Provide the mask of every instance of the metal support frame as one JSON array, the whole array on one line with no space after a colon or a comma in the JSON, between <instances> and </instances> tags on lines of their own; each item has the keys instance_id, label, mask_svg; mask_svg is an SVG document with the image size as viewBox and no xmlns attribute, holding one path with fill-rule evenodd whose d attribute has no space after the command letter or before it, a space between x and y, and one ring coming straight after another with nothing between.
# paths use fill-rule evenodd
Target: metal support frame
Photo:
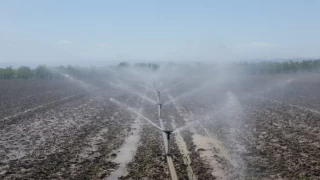
<instances>
[{"instance_id":1,"label":"metal support frame","mask_svg":"<svg viewBox=\"0 0 320 180\"><path fill-rule=\"evenodd\" d=\"M172 180L178 180L177 174L175 169L173 161L171 155L168 153L170 152L169 147L170 134L173 132L171 131L166 130L168 131L163 130L162 133L165 150L165 153L168 166L171 179ZM158 102L158 108L159 122L161 129L164 129L164 127L161 115L162 107L163 104L160 103L160 91L155 91L157 92Z\"/></svg>"},{"instance_id":2,"label":"metal support frame","mask_svg":"<svg viewBox=\"0 0 320 180\"><path fill-rule=\"evenodd\" d=\"M168 130L164 130L163 132L165 132L167 137L167 144L168 142L167 146L168 148L167 149L167 153L166 151L167 156L168 156L172 155L170 153L170 136L173 131L171 130L172 131Z\"/></svg>"}]
</instances>

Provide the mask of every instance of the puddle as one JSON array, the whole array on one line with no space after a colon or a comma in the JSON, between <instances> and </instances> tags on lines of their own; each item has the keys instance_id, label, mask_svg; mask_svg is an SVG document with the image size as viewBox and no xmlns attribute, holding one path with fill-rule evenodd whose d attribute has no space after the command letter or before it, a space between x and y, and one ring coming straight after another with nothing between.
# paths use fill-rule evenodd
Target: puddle
<instances>
[{"instance_id":1,"label":"puddle","mask_svg":"<svg viewBox=\"0 0 320 180\"><path fill-rule=\"evenodd\" d=\"M110 176L105 179L108 180L115 180L122 176L123 176L127 175L126 164L130 162L134 156L136 152L137 148L140 138L140 133L142 125L141 117L137 117L131 127L131 131L129 135L125 140L124 144L122 146L119 150L120 151L117 155L117 157L112 161L114 162L119 164L119 165L118 169L112 172Z\"/></svg>"}]
</instances>

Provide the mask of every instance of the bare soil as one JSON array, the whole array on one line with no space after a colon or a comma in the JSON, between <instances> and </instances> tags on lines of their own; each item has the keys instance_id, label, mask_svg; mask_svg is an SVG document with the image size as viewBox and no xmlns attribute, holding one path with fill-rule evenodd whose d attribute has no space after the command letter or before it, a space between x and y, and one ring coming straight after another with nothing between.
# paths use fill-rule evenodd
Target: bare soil
<instances>
[{"instance_id":1,"label":"bare soil","mask_svg":"<svg viewBox=\"0 0 320 180\"><path fill-rule=\"evenodd\" d=\"M146 97L109 85L92 84L91 88L84 88L78 84L63 80L43 81L39 80L0 81L0 179L107 179L115 176L121 179L169 179L169 171L166 163L161 132L146 121L143 116L158 125L157 105L149 100L157 101L155 93L137 84L142 82L126 82L129 89ZM164 104L162 115L166 129L174 129L187 126L174 134L170 143L170 149L179 179L320 179L320 86L319 75L299 75L295 76L280 75L276 76L253 76L219 86L213 86L209 89L196 89L197 84L182 84L163 93L160 98ZM128 107L120 106L109 99L114 98ZM129 107L141 115L128 111ZM135 143L127 142L130 137ZM125 146L132 152L124 151ZM176 84L171 82L168 86Z\"/></svg>"}]
</instances>

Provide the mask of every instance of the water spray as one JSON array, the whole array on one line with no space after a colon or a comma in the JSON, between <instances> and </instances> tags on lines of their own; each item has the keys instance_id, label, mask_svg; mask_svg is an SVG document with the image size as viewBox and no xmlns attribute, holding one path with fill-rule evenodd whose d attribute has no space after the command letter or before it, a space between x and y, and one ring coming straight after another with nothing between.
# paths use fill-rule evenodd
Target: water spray
<instances>
[{"instance_id":1,"label":"water spray","mask_svg":"<svg viewBox=\"0 0 320 180\"><path fill-rule=\"evenodd\" d=\"M165 147L167 148L165 154L166 152L166 159L168 164L170 176L172 180L178 180L177 174L174 166L172 158L170 152L170 135L175 131L171 130L163 130L165 129L161 117L162 106L163 104L161 103L160 96L161 91L158 89L154 81L153 80L153 85L155 89L154 91L156 92L158 99L158 103L154 102L154 103L158 105L159 121L160 127L147 118L141 115L139 112L128 106L123 104L116 100L112 98L110 98L111 101L121 106L126 108L129 111L138 115L144 119L149 123L155 127L162 131L162 134ZM144 96L140 95L140 93L136 93L132 91L130 91L131 93L136 94L148 100L150 100Z\"/></svg>"},{"instance_id":2,"label":"water spray","mask_svg":"<svg viewBox=\"0 0 320 180\"><path fill-rule=\"evenodd\" d=\"M162 131L163 129L154 123L149 119L144 116L135 109L128 106L112 98L109 98L111 102L113 102L129 111L130 112L131 112L137 115L145 120L150 124L158 129Z\"/></svg>"}]
</instances>

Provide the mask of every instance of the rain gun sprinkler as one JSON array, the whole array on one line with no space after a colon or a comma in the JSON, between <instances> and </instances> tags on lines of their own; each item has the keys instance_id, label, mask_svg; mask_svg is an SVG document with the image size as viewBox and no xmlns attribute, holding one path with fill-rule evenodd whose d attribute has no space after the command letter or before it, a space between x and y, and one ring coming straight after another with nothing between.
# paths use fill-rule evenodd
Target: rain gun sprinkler
<instances>
[{"instance_id":1,"label":"rain gun sprinkler","mask_svg":"<svg viewBox=\"0 0 320 180\"><path fill-rule=\"evenodd\" d=\"M168 147L167 152L166 156L167 154L167 156L171 156L170 151L170 145L169 147L170 143L170 135L171 135L173 131L171 130L163 130L163 132L165 132L167 136L167 149Z\"/></svg>"}]
</instances>

